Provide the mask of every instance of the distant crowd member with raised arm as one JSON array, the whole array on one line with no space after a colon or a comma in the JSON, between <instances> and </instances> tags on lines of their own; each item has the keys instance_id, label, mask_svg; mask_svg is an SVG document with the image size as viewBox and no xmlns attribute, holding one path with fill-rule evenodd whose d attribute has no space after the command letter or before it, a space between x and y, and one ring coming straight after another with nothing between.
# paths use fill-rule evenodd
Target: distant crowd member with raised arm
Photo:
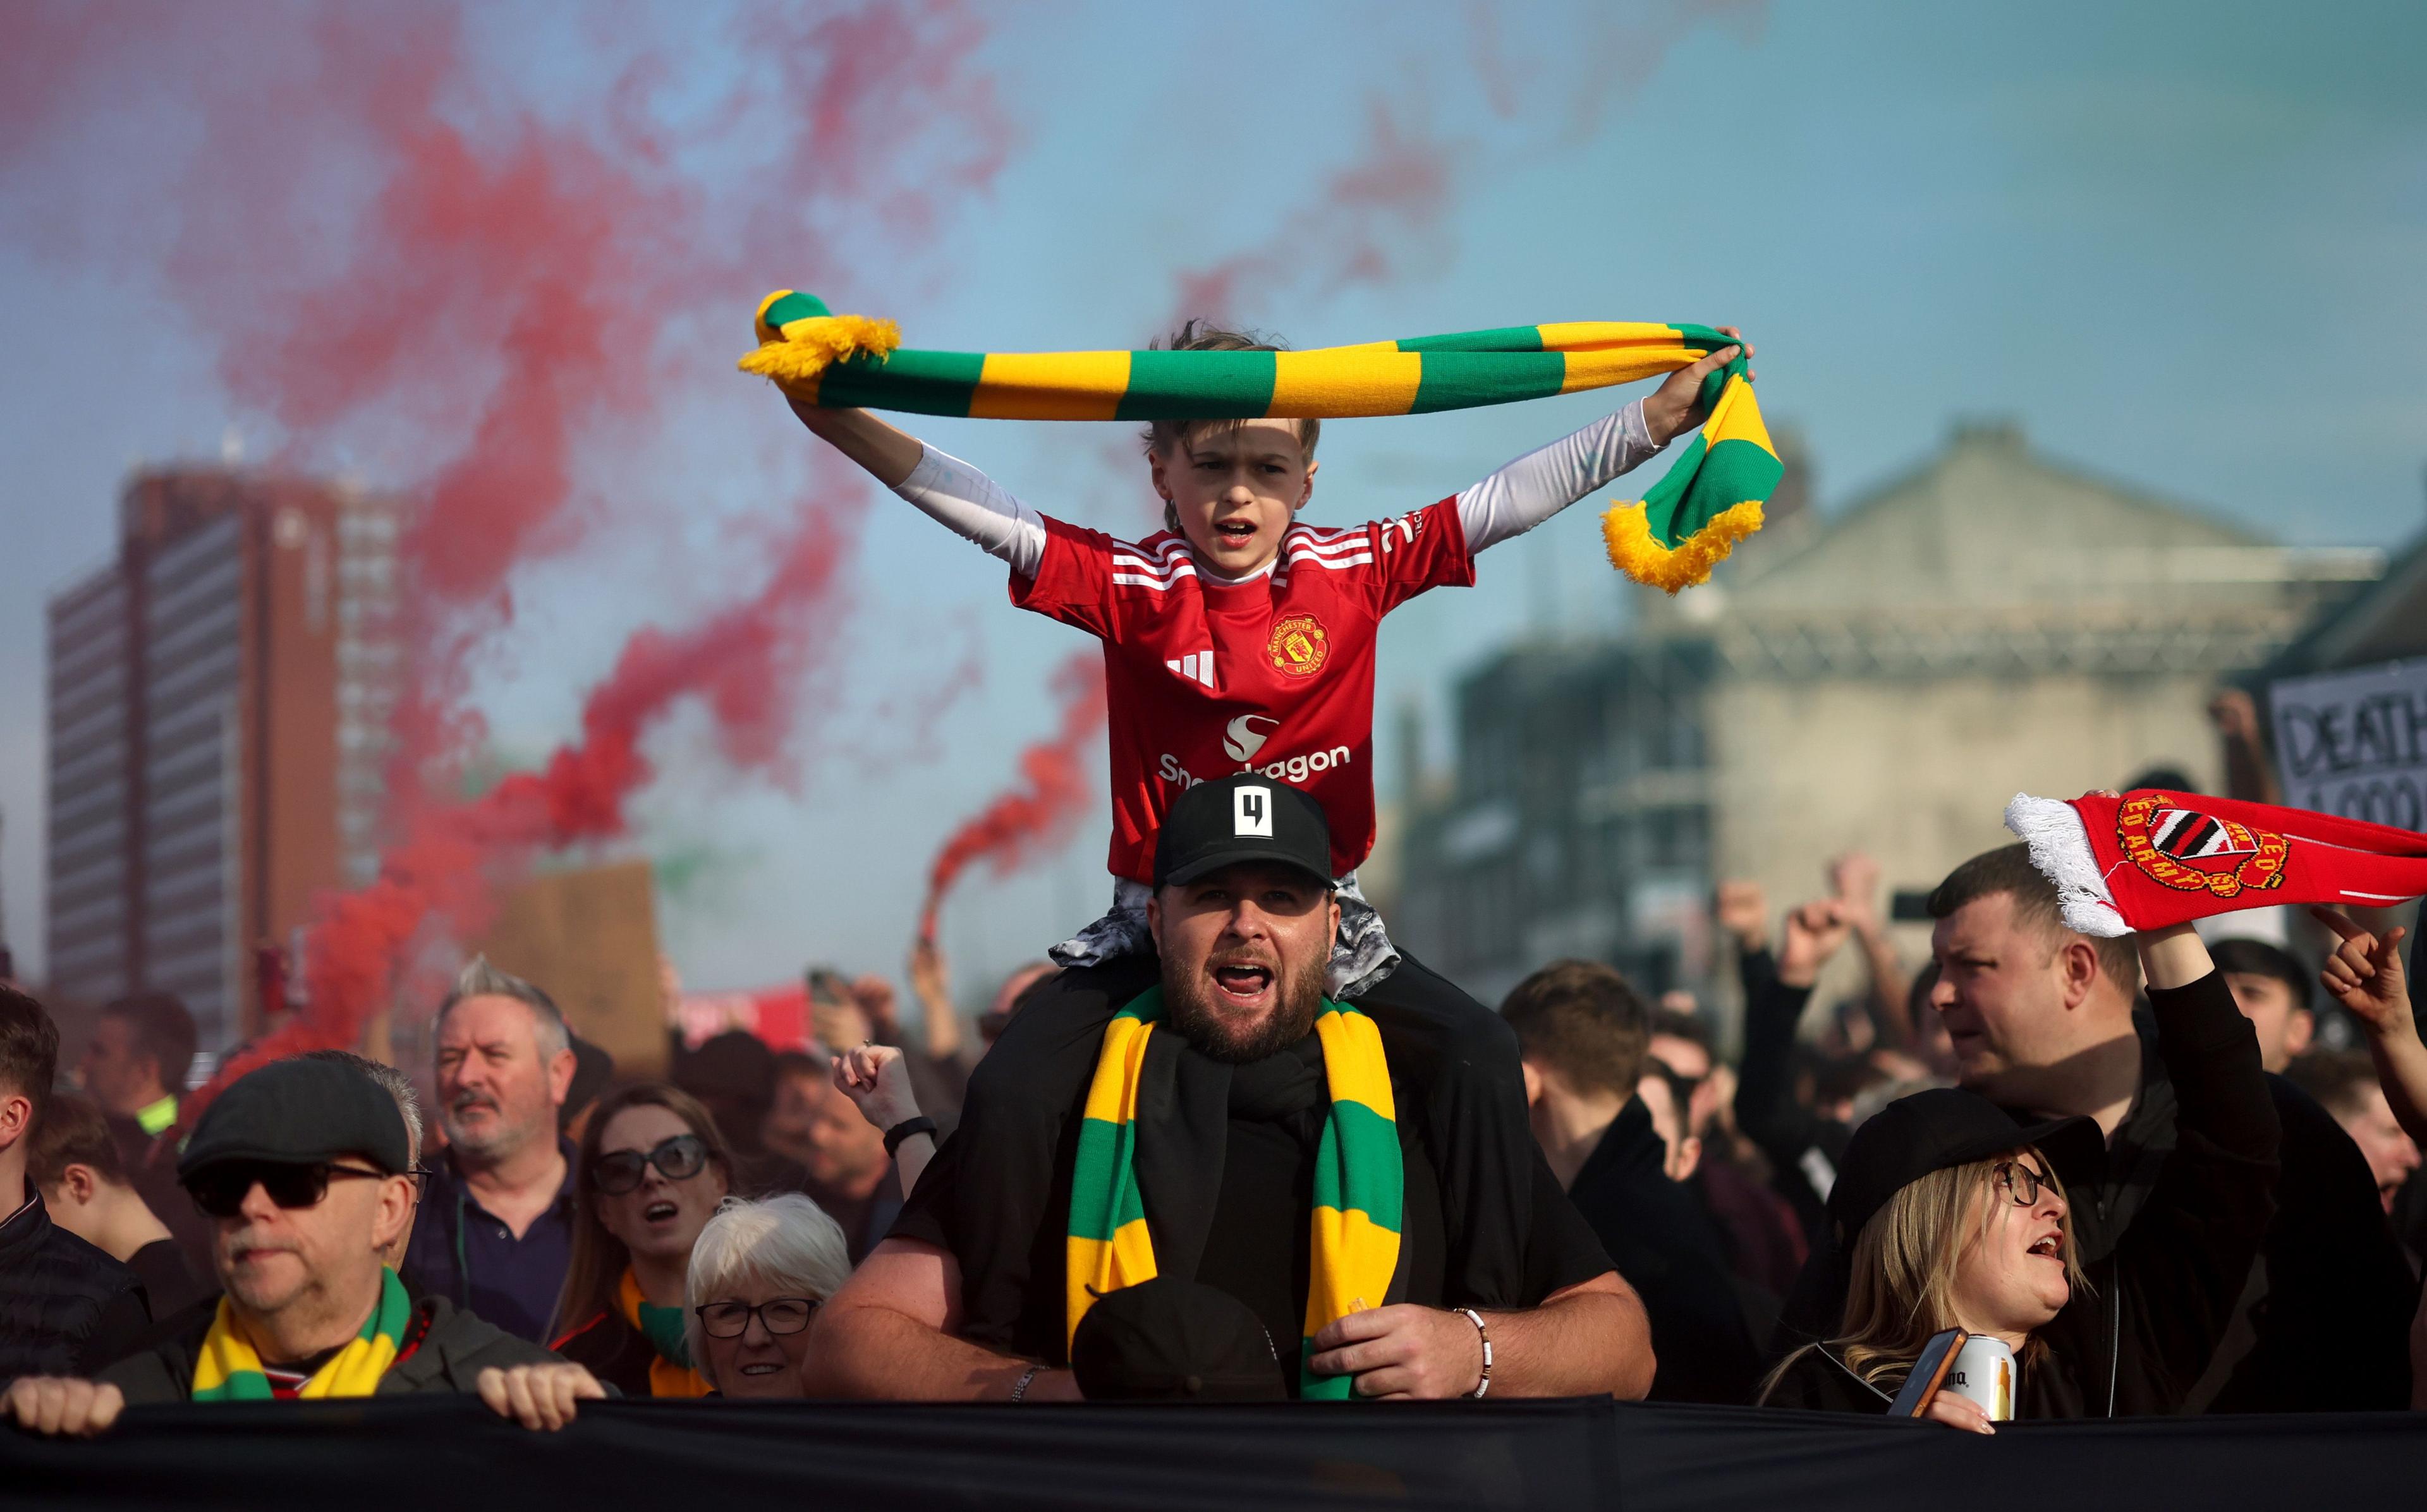
<instances>
[{"instance_id":1,"label":"distant crowd member with raised arm","mask_svg":"<svg viewBox=\"0 0 2427 1512\"><path fill-rule=\"evenodd\" d=\"M1151 913L1161 981L1109 1018L1067 997L1034 1000L976 1071L961 1126L920 1179L893 1232L819 1314L806 1365L814 1393L898 1399L1036 1401L1108 1393L1188 1395L1192 1380L1229 1395L1410 1398L1644 1392L1654 1371L1643 1310L1530 1145L1500 1178L1530 1186L1535 1225L1523 1233L1460 1234L1426 1146L1396 1114L1425 1102L1376 1024L1323 991L1340 917L1322 809L1286 783L1236 777L1197 786L1175 802L1156 845ZM1137 1347L1150 1347L1156 1369L1138 1369Z\"/></svg>"},{"instance_id":2,"label":"distant crowd member with raised arm","mask_svg":"<svg viewBox=\"0 0 2427 1512\"><path fill-rule=\"evenodd\" d=\"M179 1178L212 1224L219 1304L93 1376L27 1376L9 1387L4 1408L18 1427L47 1434L89 1435L108 1429L126 1405L338 1398L422 1393L478 1393L493 1410L532 1428L556 1428L570 1421L575 1400L604 1394L591 1374L430 1294L415 1300L382 1259L412 1219L406 1129L392 1097L352 1065L292 1057L262 1066L227 1086L199 1120L179 1161Z\"/></svg>"},{"instance_id":3,"label":"distant crowd member with raised arm","mask_svg":"<svg viewBox=\"0 0 2427 1512\"><path fill-rule=\"evenodd\" d=\"M1797 1101L1793 1082L1797 1029L1824 964L1847 940L1852 927L1838 901L1820 899L1787 911L1777 953L1747 951L1742 972L1746 995L1745 1045L1735 1106L1737 1126L1772 1162L1774 1186L1793 1205L1809 1239L1816 1244L1829 1222L1826 1205L1849 1132L1843 1119L1823 1114Z\"/></svg>"},{"instance_id":4,"label":"distant crowd member with raised arm","mask_svg":"<svg viewBox=\"0 0 2427 1512\"><path fill-rule=\"evenodd\" d=\"M107 1364L139 1337L150 1320L142 1288L134 1273L110 1255L53 1222L29 1171L35 1131L53 1096L58 1044L57 1029L38 1000L14 987L0 986L0 1382L19 1375L87 1374Z\"/></svg>"},{"instance_id":5,"label":"distant crowd member with raised arm","mask_svg":"<svg viewBox=\"0 0 2427 1512\"><path fill-rule=\"evenodd\" d=\"M795 1051L779 1055L775 1103L767 1119L765 1138L770 1148L796 1162L802 1174L792 1183L841 1226L855 1264L884 1238L901 1210L905 1183L897 1174L884 1137L890 1126L880 1129L839 1082L833 1055Z\"/></svg>"},{"instance_id":6,"label":"distant crowd member with raised arm","mask_svg":"<svg viewBox=\"0 0 2427 1512\"><path fill-rule=\"evenodd\" d=\"M1919 1034L1911 1014L1910 991L1912 977L1900 962L1880 907L1882 875L1878 861L1857 850L1832 859L1828 869L1832 897L1863 957L1868 983L1868 1012L1884 1048L1912 1054L1919 1048Z\"/></svg>"},{"instance_id":7,"label":"distant crowd member with raised arm","mask_svg":"<svg viewBox=\"0 0 2427 1512\"><path fill-rule=\"evenodd\" d=\"M415 1285L523 1339L544 1342L570 1260L576 1208L573 1147L560 1133L560 1118L577 1065L562 1013L543 989L476 956L460 972L435 1018L437 1111L448 1146L425 1181L401 1273Z\"/></svg>"}]
</instances>

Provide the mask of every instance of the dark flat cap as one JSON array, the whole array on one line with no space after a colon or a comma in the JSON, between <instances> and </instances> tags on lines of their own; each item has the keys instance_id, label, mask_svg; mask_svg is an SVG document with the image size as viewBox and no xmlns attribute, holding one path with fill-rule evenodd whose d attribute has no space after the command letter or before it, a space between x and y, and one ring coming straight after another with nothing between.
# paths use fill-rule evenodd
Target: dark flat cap
<instances>
[{"instance_id":1,"label":"dark flat cap","mask_svg":"<svg viewBox=\"0 0 2427 1512\"><path fill-rule=\"evenodd\" d=\"M409 1169L407 1130L392 1096L360 1070L339 1062L296 1058L273 1062L242 1076L219 1096L203 1114L177 1164L181 1182L206 1166L230 1160L307 1165L355 1155L390 1174L403 1174Z\"/></svg>"}]
</instances>

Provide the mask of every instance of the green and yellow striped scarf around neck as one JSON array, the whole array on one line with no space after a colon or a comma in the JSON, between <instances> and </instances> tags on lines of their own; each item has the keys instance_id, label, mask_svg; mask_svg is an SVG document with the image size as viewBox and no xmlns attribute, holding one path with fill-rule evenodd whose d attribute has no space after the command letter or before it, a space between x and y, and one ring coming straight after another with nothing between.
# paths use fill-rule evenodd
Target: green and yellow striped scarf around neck
<instances>
[{"instance_id":1,"label":"green and yellow striped scarf around neck","mask_svg":"<svg viewBox=\"0 0 2427 1512\"><path fill-rule=\"evenodd\" d=\"M312 1374L296 1394L306 1399L361 1397L372 1395L385 1373L395 1362L413 1310L408 1294L394 1270L383 1269L381 1295L357 1337ZM229 1301L223 1295L202 1346L193 1376L192 1401L269 1400L275 1396L257 1352L232 1316Z\"/></svg>"},{"instance_id":2,"label":"green and yellow striped scarf around neck","mask_svg":"<svg viewBox=\"0 0 2427 1512\"><path fill-rule=\"evenodd\" d=\"M816 297L785 289L761 301L755 326L760 345L739 366L769 378L799 403L974 417L1065 420L1325 418L1417 414L1519 401L1627 382L1682 368L1732 342L1711 327L1686 324L1573 322L1494 329L1303 351L1099 351L975 353L900 349L895 322L831 313ZM1692 444L1642 500L1613 505L1603 520L1612 564L1633 578L1672 592L1706 580L1713 566L1762 524L1762 507L1783 473L1740 356L1704 385L1710 415Z\"/></svg>"},{"instance_id":3,"label":"green and yellow striped scarf around neck","mask_svg":"<svg viewBox=\"0 0 2427 1512\"><path fill-rule=\"evenodd\" d=\"M1310 1279L1305 1308L1299 1384L1302 1399L1349 1399L1353 1377L1316 1375L1306 1367L1315 1334L1349 1311L1382 1303L1397 1268L1404 1180L1393 1098L1380 1033L1371 1018L1350 1005L1325 999L1315 1022L1331 1102L1318 1147L1312 1200ZM1165 1015L1159 985L1124 1006L1108 1024L1085 1103L1074 1174L1067 1239L1066 1345L1099 1295L1155 1278L1156 1260L1134 1171L1136 1105L1148 1046Z\"/></svg>"}]
</instances>

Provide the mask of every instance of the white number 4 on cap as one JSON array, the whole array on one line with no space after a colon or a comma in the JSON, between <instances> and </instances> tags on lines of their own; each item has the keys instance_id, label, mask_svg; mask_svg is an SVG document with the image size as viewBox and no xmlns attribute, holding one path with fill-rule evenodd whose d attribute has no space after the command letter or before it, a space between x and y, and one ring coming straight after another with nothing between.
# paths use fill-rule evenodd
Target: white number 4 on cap
<instances>
[{"instance_id":1,"label":"white number 4 on cap","mask_svg":"<svg viewBox=\"0 0 2427 1512\"><path fill-rule=\"evenodd\" d=\"M1273 835L1271 804L1272 794L1268 788L1249 786L1234 789L1234 837L1269 837Z\"/></svg>"}]
</instances>

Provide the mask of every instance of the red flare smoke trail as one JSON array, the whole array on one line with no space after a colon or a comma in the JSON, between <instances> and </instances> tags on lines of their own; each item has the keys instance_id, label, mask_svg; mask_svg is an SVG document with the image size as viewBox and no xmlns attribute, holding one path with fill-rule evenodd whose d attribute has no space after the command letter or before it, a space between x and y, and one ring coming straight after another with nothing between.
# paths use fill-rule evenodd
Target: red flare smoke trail
<instances>
[{"instance_id":1,"label":"red flare smoke trail","mask_svg":"<svg viewBox=\"0 0 2427 1512\"><path fill-rule=\"evenodd\" d=\"M308 951L309 1004L301 1018L220 1073L306 1045L353 1044L364 1016L383 1005L425 925L475 930L492 891L546 849L622 834L627 799L650 776L641 737L686 694L706 699L728 757L747 768L778 766L812 621L833 606L857 509L811 514L759 595L687 631L642 630L585 703L581 739L469 805L434 801L478 747L482 723L465 703L469 661L512 623L514 574L578 548L608 516L586 484L621 476L676 384L734 382L727 342L668 364L660 351L693 315L738 335L733 301L793 277L845 291L855 268L931 243L949 206L989 187L1017 140L974 57L985 30L959 0L747 10L710 69L678 69L668 54L703 37L689 24L663 46L624 24L531 43L528 15L477 29L528 49L593 50L611 81L582 96L583 68L547 70L545 90L514 76L520 56L476 57L467 8L439 0L388 9L240 0L203 8L20 0L0 22L0 224L36 252L82 267L167 276L165 293L215 350L225 391L284 430L283 466L313 469L338 458L394 481L416 503L399 547L410 675L392 727L386 854L373 886L325 902ZM141 332L102 330L93 338L140 351Z\"/></svg>"},{"instance_id":2,"label":"red flare smoke trail","mask_svg":"<svg viewBox=\"0 0 2427 1512\"><path fill-rule=\"evenodd\" d=\"M366 1019L387 1002L399 964L434 916L460 935L478 931L496 882L546 851L624 833L627 801L654 773L639 744L643 735L687 695L707 702L725 756L740 767L763 769L782 756L808 646L839 608L838 569L853 549L859 502L839 509L802 506L802 527L757 595L686 630L643 627L629 638L614 668L584 701L581 741L559 748L540 771L512 773L477 801L416 809L410 832L384 854L379 878L369 886L326 900L309 948L309 1011L230 1060L183 1111L188 1125L218 1089L262 1063L319 1047L352 1047Z\"/></svg>"},{"instance_id":3,"label":"red flare smoke trail","mask_svg":"<svg viewBox=\"0 0 2427 1512\"><path fill-rule=\"evenodd\" d=\"M1106 720L1106 696L1099 651L1092 646L1074 653L1051 675L1051 685L1063 707L1056 733L1023 749L1018 759L1020 784L1002 793L949 837L930 866L928 893L920 926L923 938L934 939L942 900L970 864L984 858L1000 877L1063 844L1100 787L1100 770L1087 758Z\"/></svg>"}]
</instances>

